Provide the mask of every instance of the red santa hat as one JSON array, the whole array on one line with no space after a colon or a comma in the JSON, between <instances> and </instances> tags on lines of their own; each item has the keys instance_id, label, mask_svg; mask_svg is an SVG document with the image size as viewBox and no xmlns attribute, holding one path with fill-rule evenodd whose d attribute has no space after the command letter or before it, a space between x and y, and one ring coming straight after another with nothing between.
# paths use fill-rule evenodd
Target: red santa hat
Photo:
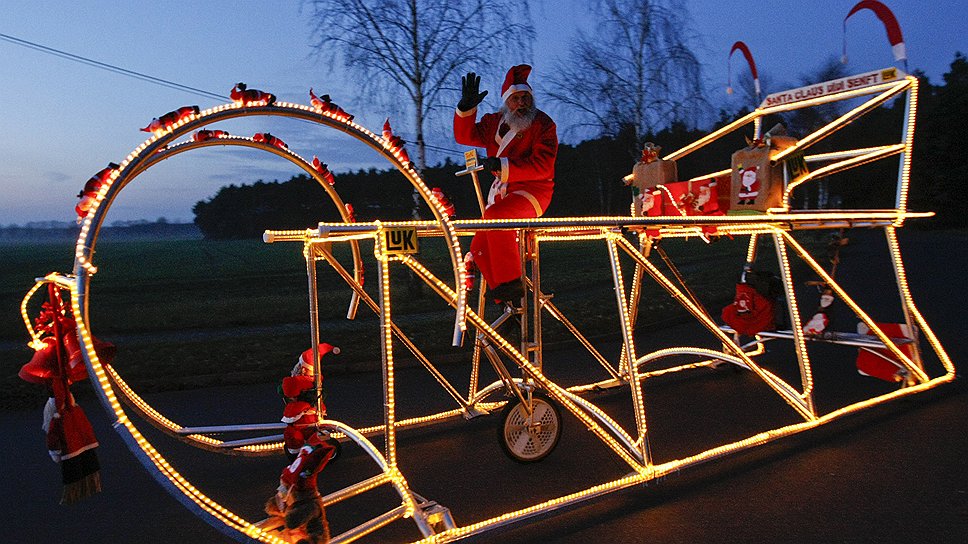
<instances>
[{"instance_id":1,"label":"red santa hat","mask_svg":"<svg viewBox=\"0 0 968 544\"><path fill-rule=\"evenodd\" d=\"M313 362L313 350L310 348L302 353L298 359L291 373L292 376L305 375L313 376L315 372L315 368Z\"/></svg>"},{"instance_id":2,"label":"red santa hat","mask_svg":"<svg viewBox=\"0 0 968 544\"><path fill-rule=\"evenodd\" d=\"M843 21L843 55L841 60L845 65L847 61L846 30L847 20L856 13L865 9L872 11L883 24L896 61L904 61L906 68L906 59L907 61L906 49L901 29L895 16L891 10L882 3L876 0L863 0L855 4Z\"/></svg>"},{"instance_id":3,"label":"red santa hat","mask_svg":"<svg viewBox=\"0 0 968 544\"><path fill-rule=\"evenodd\" d=\"M315 372L315 368L313 362L313 349L311 348L306 350L301 354L291 372L291 376L304 375L314 376ZM319 357L321 362L323 356L330 353L337 355L341 353L340 348L327 343L320 343L318 346Z\"/></svg>"},{"instance_id":4,"label":"red santa hat","mask_svg":"<svg viewBox=\"0 0 968 544\"><path fill-rule=\"evenodd\" d=\"M533 95L533 91L527 79L532 69L530 65L524 64L511 67L507 73L502 88L502 101L506 101L511 94L522 91L528 92Z\"/></svg>"}]
</instances>

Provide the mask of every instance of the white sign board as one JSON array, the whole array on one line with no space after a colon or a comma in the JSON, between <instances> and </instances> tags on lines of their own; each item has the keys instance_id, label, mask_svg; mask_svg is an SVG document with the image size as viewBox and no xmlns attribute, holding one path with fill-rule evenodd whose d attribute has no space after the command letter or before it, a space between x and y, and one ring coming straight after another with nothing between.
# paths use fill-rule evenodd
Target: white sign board
<instances>
[{"instance_id":1,"label":"white sign board","mask_svg":"<svg viewBox=\"0 0 968 544\"><path fill-rule=\"evenodd\" d=\"M761 104L760 108L784 105L810 99L814 99L843 92L855 90L901 79L907 75L903 72L893 67L828 81L771 94L767 96Z\"/></svg>"}]
</instances>

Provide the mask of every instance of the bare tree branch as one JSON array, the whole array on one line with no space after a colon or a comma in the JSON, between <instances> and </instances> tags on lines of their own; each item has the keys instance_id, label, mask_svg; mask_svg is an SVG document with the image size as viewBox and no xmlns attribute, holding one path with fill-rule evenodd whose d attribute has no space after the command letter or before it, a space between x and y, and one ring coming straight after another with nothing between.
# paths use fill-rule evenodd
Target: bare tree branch
<instances>
[{"instance_id":1,"label":"bare tree branch","mask_svg":"<svg viewBox=\"0 0 968 544\"><path fill-rule=\"evenodd\" d=\"M416 163L419 170L426 167L425 124L431 112L451 112L456 101L453 92L464 70L493 75L503 74L504 66L493 65L514 53L516 61L530 58L534 32L528 2L523 0L307 0L314 22L315 51L319 58L334 67L340 65L358 81L361 96L381 102L384 106L401 107L400 95L407 98L403 108L410 114L418 152ZM443 105L448 98L452 103Z\"/></svg>"},{"instance_id":2,"label":"bare tree branch","mask_svg":"<svg viewBox=\"0 0 968 544\"><path fill-rule=\"evenodd\" d=\"M613 136L630 127L634 129L636 138L663 128L673 121L695 124L708 106L702 94L701 64L689 45L688 33L688 17L683 0L602 0L591 9L596 22L594 36L581 32L572 48L569 62L559 64L551 84L551 99L572 109L580 118L579 125L594 128L599 134Z\"/></svg>"}]
</instances>

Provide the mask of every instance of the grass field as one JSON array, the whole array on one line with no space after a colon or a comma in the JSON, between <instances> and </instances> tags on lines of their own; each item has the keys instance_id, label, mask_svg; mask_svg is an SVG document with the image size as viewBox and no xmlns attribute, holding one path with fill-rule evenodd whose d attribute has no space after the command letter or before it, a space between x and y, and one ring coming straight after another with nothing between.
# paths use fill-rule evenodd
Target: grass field
<instances>
[{"instance_id":1,"label":"grass field","mask_svg":"<svg viewBox=\"0 0 968 544\"><path fill-rule=\"evenodd\" d=\"M310 341L306 268L300 243L264 244L260 241L171 240L135 242L99 242L95 256L99 271L92 279L90 291L90 327L95 336L119 346L114 366L140 392L243 382L274 381L285 375ZM72 244L27 244L3 246L5 266L0 273L0 364L4 373L0 387L0 408L41 403L45 397L38 387L20 381L15 373L32 355L19 310L21 300L36 278L52 271L69 273L74 265ZM588 336L618 335L614 290L604 242L545 243L541 246L543 290L554 294L554 303ZM354 321L345 319L351 291L327 265L318 265L320 339L342 347L344 353L328 362L328 373L379 369L380 341L377 316L362 304ZM732 299L734 282L745 258L746 239L720 239L708 245L698 240L667 240L662 244L692 288L714 316ZM470 346L450 347L454 313L426 287L414 286L401 264L390 268L394 319L422 350L444 360L470 359ZM652 282L645 282L638 326L653 327L683 319L687 314ZM438 240L422 242L420 260L446 281L451 281L450 262ZM375 296L376 273L371 246L362 248L366 269L366 290ZM553 344L572 338L556 321L546 318L545 342ZM337 257L347 265L349 250L337 248ZM38 295L31 303L31 317L35 316L42 297ZM626 261L625 280L631 278L631 261ZM405 365L408 354L401 350L397 358ZM766 261L773 262L772 249L765 248ZM807 235L819 241L820 233ZM664 269L657 256L651 259Z\"/></svg>"}]
</instances>

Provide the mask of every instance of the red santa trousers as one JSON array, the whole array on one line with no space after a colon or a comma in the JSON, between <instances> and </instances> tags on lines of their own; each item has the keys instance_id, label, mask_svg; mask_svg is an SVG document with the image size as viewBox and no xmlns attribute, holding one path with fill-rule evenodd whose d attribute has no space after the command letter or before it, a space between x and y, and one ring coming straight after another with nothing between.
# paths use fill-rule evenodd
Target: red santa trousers
<instances>
[{"instance_id":1,"label":"red santa trousers","mask_svg":"<svg viewBox=\"0 0 968 544\"><path fill-rule=\"evenodd\" d=\"M490 230L477 232L472 240L470 248L475 264L480 270L487 284L493 287L519 278L523 275L517 240L517 232L513 230ZM522 195L509 192L504 198L487 207L483 215L483 219L517 219L538 217L532 200Z\"/></svg>"}]
</instances>

